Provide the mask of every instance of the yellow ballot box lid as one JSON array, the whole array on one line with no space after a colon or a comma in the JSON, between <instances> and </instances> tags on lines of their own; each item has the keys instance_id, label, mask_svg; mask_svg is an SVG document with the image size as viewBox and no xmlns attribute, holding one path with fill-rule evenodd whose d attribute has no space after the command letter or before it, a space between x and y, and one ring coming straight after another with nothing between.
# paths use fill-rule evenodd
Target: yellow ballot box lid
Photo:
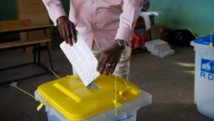
<instances>
[{"instance_id":1,"label":"yellow ballot box lid","mask_svg":"<svg viewBox=\"0 0 214 121\"><path fill-rule=\"evenodd\" d=\"M128 81L122 78L118 77L115 78L115 75L105 76L107 75L102 75L97 78L91 86L85 87L78 75L72 75L74 76L69 76L45 83L39 86L38 89L38 94L47 102L53 107L57 110L68 119L71 120L83 120L95 115L99 113L101 113L109 109L114 108L114 104L115 96L118 103L122 104L129 101L134 99L140 97L141 93L140 89L136 86Z\"/></svg>"}]
</instances>

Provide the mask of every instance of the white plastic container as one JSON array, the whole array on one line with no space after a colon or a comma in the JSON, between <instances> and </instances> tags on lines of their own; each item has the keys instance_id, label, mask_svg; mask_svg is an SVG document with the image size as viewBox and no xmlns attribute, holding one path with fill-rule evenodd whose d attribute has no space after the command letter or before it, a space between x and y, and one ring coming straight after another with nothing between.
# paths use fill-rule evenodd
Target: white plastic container
<instances>
[{"instance_id":1,"label":"white plastic container","mask_svg":"<svg viewBox=\"0 0 214 121\"><path fill-rule=\"evenodd\" d=\"M150 49L152 48L147 48L148 51L158 54L172 49L170 47L169 45L166 45L160 48Z\"/></svg>"},{"instance_id":2,"label":"white plastic container","mask_svg":"<svg viewBox=\"0 0 214 121\"><path fill-rule=\"evenodd\" d=\"M210 42L210 36L206 36L197 39L191 42L191 45L194 46L195 54L195 76L194 101L197 106L199 112L206 116L210 117L210 118L214 119L214 47L211 47L209 46Z\"/></svg>"},{"instance_id":3,"label":"white plastic container","mask_svg":"<svg viewBox=\"0 0 214 121\"><path fill-rule=\"evenodd\" d=\"M168 43L162 40L158 39L154 40L152 40L145 43L145 47L150 49L155 50L159 48L164 48L169 45L168 44Z\"/></svg>"},{"instance_id":4,"label":"white plastic container","mask_svg":"<svg viewBox=\"0 0 214 121\"><path fill-rule=\"evenodd\" d=\"M164 58L165 57L167 57L174 54L176 52L172 49L171 48L166 41L160 40L161 39L157 39L155 40L149 41L145 43L145 46L149 52L153 55Z\"/></svg>"},{"instance_id":5,"label":"white plastic container","mask_svg":"<svg viewBox=\"0 0 214 121\"><path fill-rule=\"evenodd\" d=\"M123 104L122 107L118 108L118 115L116 118L115 114L115 110L114 108L97 115L94 116L83 121L136 121L137 114L137 110L142 107L144 107L152 103L152 95L144 91L141 92L142 96L139 98ZM61 114L47 102L45 102L45 109L47 113L48 121L69 121L68 119ZM45 101L44 100L40 95L39 95L37 91L35 91L35 96L37 100Z\"/></svg>"},{"instance_id":6,"label":"white plastic container","mask_svg":"<svg viewBox=\"0 0 214 121\"><path fill-rule=\"evenodd\" d=\"M171 55L174 55L175 51L172 49L159 53L152 52L150 53L154 55L162 58L167 57Z\"/></svg>"}]
</instances>

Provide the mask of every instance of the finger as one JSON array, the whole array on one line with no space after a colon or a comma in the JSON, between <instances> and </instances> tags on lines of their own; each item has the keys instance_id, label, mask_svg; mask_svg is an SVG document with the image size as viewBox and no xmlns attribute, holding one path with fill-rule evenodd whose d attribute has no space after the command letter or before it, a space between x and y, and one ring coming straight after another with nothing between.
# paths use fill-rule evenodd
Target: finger
<instances>
[{"instance_id":1,"label":"finger","mask_svg":"<svg viewBox=\"0 0 214 121\"><path fill-rule=\"evenodd\" d=\"M100 71L101 63L102 65L103 58L102 54L101 54L98 59L97 71Z\"/></svg>"},{"instance_id":2,"label":"finger","mask_svg":"<svg viewBox=\"0 0 214 121\"><path fill-rule=\"evenodd\" d=\"M104 54L102 54L102 59L100 61L100 66L99 70L100 74L103 74L104 69L105 70L107 62L108 62L108 55Z\"/></svg>"},{"instance_id":3,"label":"finger","mask_svg":"<svg viewBox=\"0 0 214 121\"><path fill-rule=\"evenodd\" d=\"M114 59L110 58L107 64L105 71L106 71L106 75L109 75L110 73L110 69L112 68L113 60ZM109 65L108 66L108 64L109 64Z\"/></svg>"},{"instance_id":4,"label":"finger","mask_svg":"<svg viewBox=\"0 0 214 121\"><path fill-rule=\"evenodd\" d=\"M100 57L99 56L98 64L98 68L97 69L100 73L101 74L102 74L105 67L104 68L104 63L105 57L102 53Z\"/></svg>"},{"instance_id":5,"label":"finger","mask_svg":"<svg viewBox=\"0 0 214 121\"><path fill-rule=\"evenodd\" d=\"M110 72L111 65L107 65L105 68L105 73L108 77L109 74L109 70Z\"/></svg>"},{"instance_id":6,"label":"finger","mask_svg":"<svg viewBox=\"0 0 214 121\"><path fill-rule=\"evenodd\" d=\"M63 34L62 27L59 26L58 30L60 34L60 35L62 38L63 39L64 39L67 44L67 41L66 40L63 36Z\"/></svg>"},{"instance_id":7,"label":"finger","mask_svg":"<svg viewBox=\"0 0 214 121\"><path fill-rule=\"evenodd\" d=\"M66 37L70 46L72 46L73 45L72 38L70 38L71 34L70 30L70 26L68 25L67 24L65 28L66 36Z\"/></svg>"},{"instance_id":8,"label":"finger","mask_svg":"<svg viewBox=\"0 0 214 121\"><path fill-rule=\"evenodd\" d=\"M112 64L112 65L109 72L111 75L113 73L117 65L118 61L119 60L115 60Z\"/></svg>"},{"instance_id":9,"label":"finger","mask_svg":"<svg viewBox=\"0 0 214 121\"><path fill-rule=\"evenodd\" d=\"M69 38L72 38L72 34L71 35L70 33Z\"/></svg>"},{"instance_id":10,"label":"finger","mask_svg":"<svg viewBox=\"0 0 214 121\"><path fill-rule=\"evenodd\" d=\"M108 60L108 56L105 56L102 62L100 69L100 72L102 75L105 70L106 69Z\"/></svg>"},{"instance_id":11,"label":"finger","mask_svg":"<svg viewBox=\"0 0 214 121\"><path fill-rule=\"evenodd\" d=\"M67 33L65 31L65 27L62 25L63 26L59 26L59 29L61 37L64 39L67 44L68 44L68 40L65 33Z\"/></svg>"},{"instance_id":12,"label":"finger","mask_svg":"<svg viewBox=\"0 0 214 121\"><path fill-rule=\"evenodd\" d=\"M77 37L76 30L74 25L72 25L72 27L70 29L72 36L73 39L76 44L77 41Z\"/></svg>"}]
</instances>

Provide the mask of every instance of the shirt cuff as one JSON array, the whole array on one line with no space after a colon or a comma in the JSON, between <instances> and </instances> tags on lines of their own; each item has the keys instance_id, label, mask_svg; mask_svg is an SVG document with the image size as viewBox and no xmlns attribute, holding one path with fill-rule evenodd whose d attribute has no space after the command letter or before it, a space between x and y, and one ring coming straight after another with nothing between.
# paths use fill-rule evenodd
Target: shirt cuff
<instances>
[{"instance_id":1,"label":"shirt cuff","mask_svg":"<svg viewBox=\"0 0 214 121\"><path fill-rule=\"evenodd\" d=\"M132 30L125 28L119 28L116 35L115 39L121 39L127 41L129 44L130 38L131 40Z\"/></svg>"},{"instance_id":2,"label":"shirt cuff","mask_svg":"<svg viewBox=\"0 0 214 121\"><path fill-rule=\"evenodd\" d=\"M63 6L54 6L52 10L55 10L51 13L54 13L53 20L54 25L57 26L57 19L62 16L66 16L66 14L63 8L61 7Z\"/></svg>"}]
</instances>

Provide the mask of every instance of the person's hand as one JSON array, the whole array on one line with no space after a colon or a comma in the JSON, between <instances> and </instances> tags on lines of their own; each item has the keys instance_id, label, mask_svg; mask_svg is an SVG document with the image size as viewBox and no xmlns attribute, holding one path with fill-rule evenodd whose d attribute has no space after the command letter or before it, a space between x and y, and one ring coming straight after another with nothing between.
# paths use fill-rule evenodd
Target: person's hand
<instances>
[{"instance_id":1,"label":"person's hand","mask_svg":"<svg viewBox=\"0 0 214 121\"><path fill-rule=\"evenodd\" d=\"M114 71L118 62L119 62L120 58L124 48L123 48L120 46L115 42L114 42L111 47L108 48L102 52L98 60L97 72L98 71L99 71L101 75L105 70L106 74L107 75L112 74Z\"/></svg>"},{"instance_id":2,"label":"person's hand","mask_svg":"<svg viewBox=\"0 0 214 121\"><path fill-rule=\"evenodd\" d=\"M59 32L62 38L64 39L66 43L72 46L74 42L78 41L77 40L76 33L75 25L66 17L68 16L62 16L57 19L58 27Z\"/></svg>"}]
</instances>

